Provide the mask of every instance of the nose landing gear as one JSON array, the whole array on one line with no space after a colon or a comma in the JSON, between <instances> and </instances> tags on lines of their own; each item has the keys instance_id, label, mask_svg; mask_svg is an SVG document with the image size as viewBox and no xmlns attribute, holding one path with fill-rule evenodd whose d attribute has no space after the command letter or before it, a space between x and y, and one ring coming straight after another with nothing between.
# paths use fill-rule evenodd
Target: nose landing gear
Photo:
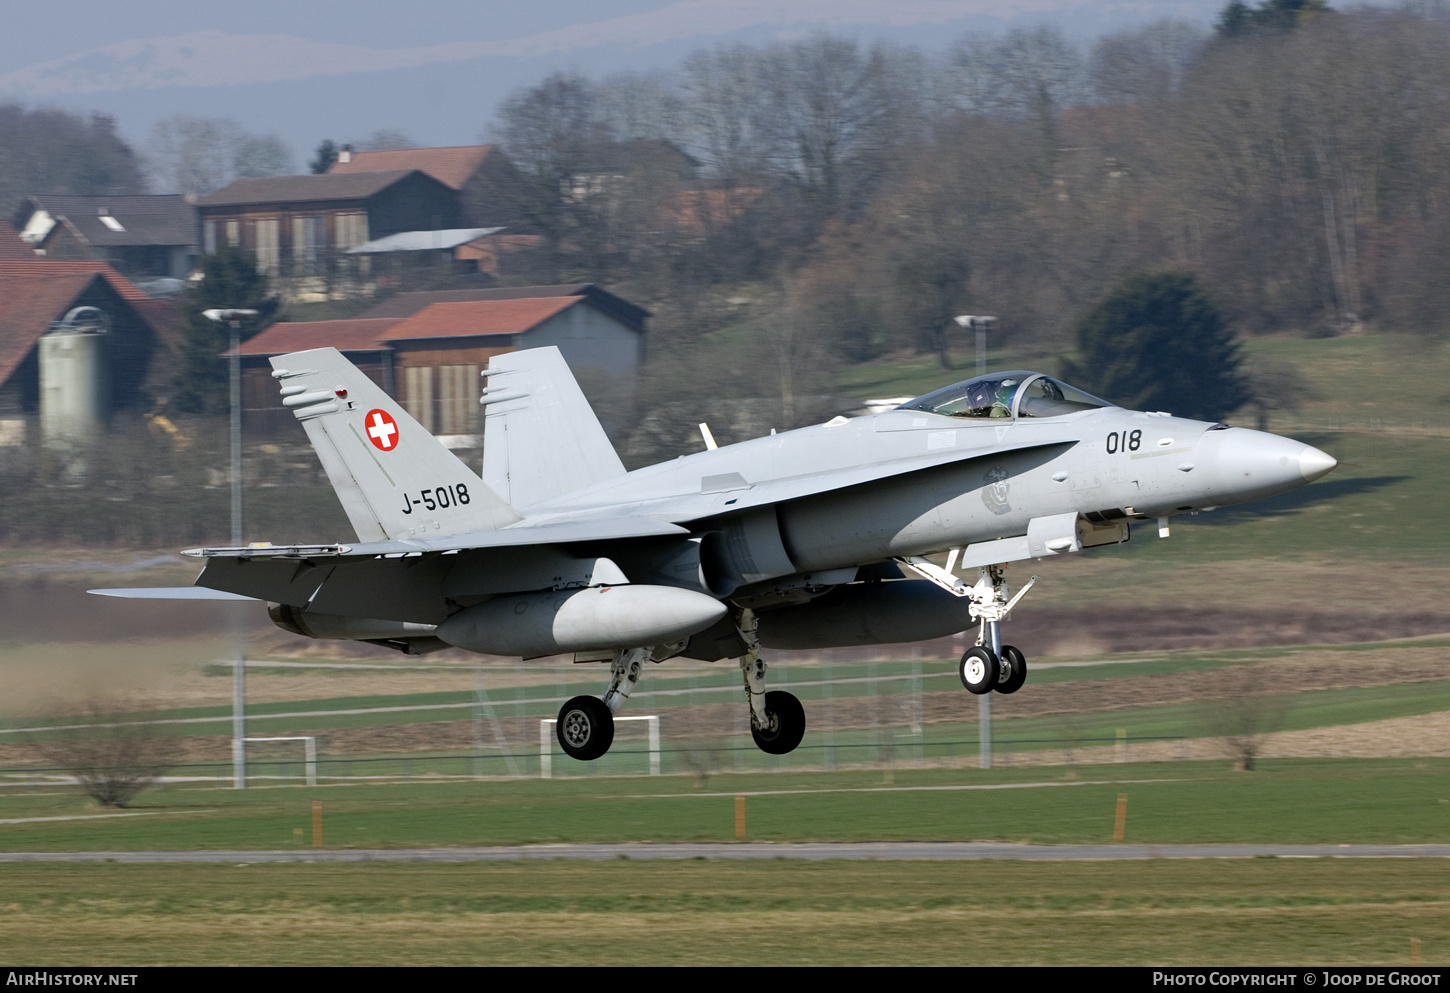
<instances>
[{"instance_id":1,"label":"nose landing gear","mask_svg":"<svg viewBox=\"0 0 1450 993\"><path fill-rule=\"evenodd\" d=\"M964 686L971 692L978 695L993 691L1005 694L1015 693L1026 682L1027 664L1024 654L1014 646L1001 644L1000 624L1009 617L1011 611L1038 580L1035 575L1009 600L1004 565L993 565L980 568L978 582L961 594L971 598L971 613L980 623L977 645L967 650L960 661L959 674Z\"/></svg>"},{"instance_id":2,"label":"nose landing gear","mask_svg":"<svg viewBox=\"0 0 1450 993\"><path fill-rule=\"evenodd\" d=\"M973 694L981 695L994 691L1005 694L1015 693L1027 680L1026 656L1014 646L1001 644L1000 625L1036 582L1038 577L1034 576L1010 599L1005 577L1005 563L980 567L977 584L969 586L952 572L960 549L952 549L945 569L919 556L907 556L895 560L956 596L970 598L970 614L981 622L976 645L966 651L960 660L957 672L964 687Z\"/></svg>"}]
</instances>

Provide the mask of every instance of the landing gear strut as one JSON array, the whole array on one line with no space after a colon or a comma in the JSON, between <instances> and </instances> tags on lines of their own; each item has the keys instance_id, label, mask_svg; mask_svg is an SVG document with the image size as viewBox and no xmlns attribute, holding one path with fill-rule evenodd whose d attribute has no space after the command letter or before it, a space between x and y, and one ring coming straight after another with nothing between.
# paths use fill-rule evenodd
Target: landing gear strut
<instances>
[{"instance_id":1,"label":"landing gear strut","mask_svg":"<svg viewBox=\"0 0 1450 993\"><path fill-rule=\"evenodd\" d=\"M606 754L614 738L613 714L619 710L639 680L643 663L652 656L649 648L616 649L613 653L611 682L602 699L591 696L577 696L567 701L559 711L556 727L556 737L563 751L571 757L580 760L593 760Z\"/></svg>"},{"instance_id":2,"label":"landing gear strut","mask_svg":"<svg viewBox=\"0 0 1450 993\"><path fill-rule=\"evenodd\" d=\"M1000 624L1037 581L1035 575L1009 600L1005 575L1005 563L980 567L977 584L969 586L952 572L960 549L952 549L945 569L920 556L907 556L895 560L956 596L971 598L970 614L981 623L976 644L964 653L959 663L958 674L964 687L974 694L980 695L995 691L1005 694L1015 693L1024 684L1027 676L1026 658L1018 648L1000 643Z\"/></svg>"},{"instance_id":3,"label":"landing gear strut","mask_svg":"<svg viewBox=\"0 0 1450 993\"><path fill-rule=\"evenodd\" d=\"M777 755L789 753L801 743L805 729L804 708L793 694L783 691L765 691L765 678L768 666L759 654L760 647L755 614L748 608L741 608L737 617L737 630L747 649L740 662L744 684L750 706L750 726L753 739L760 750Z\"/></svg>"},{"instance_id":4,"label":"landing gear strut","mask_svg":"<svg viewBox=\"0 0 1450 993\"><path fill-rule=\"evenodd\" d=\"M1000 625L1038 579L1034 576L1009 600L1004 564L980 567L978 583L968 589L963 582L957 589L972 600L970 612L980 623L977 643L962 656L959 667L959 675L963 684L970 692L979 695L994 691L1005 694L1015 693L1024 684L1027 676L1026 658L1018 648L1001 643Z\"/></svg>"}]
</instances>

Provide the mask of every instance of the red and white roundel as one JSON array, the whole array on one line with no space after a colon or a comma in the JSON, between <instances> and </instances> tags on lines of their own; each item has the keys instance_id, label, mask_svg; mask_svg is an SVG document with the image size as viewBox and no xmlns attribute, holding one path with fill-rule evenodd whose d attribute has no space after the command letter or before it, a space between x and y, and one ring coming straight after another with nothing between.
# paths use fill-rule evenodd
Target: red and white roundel
<instances>
[{"instance_id":1,"label":"red and white roundel","mask_svg":"<svg viewBox=\"0 0 1450 993\"><path fill-rule=\"evenodd\" d=\"M399 442L399 430L394 418L382 409L372 409L365 416L365 426L368 438L375 447L383 451L390 451L396 448Z\"/></svg>"}]
</instances>

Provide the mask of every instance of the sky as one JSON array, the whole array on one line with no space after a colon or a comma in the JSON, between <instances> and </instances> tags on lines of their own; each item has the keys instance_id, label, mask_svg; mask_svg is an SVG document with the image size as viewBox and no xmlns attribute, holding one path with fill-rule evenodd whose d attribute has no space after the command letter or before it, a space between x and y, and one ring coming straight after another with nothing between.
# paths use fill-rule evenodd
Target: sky
<instances>
[{"instance_id":1,"label":"sky","mask_svg":"<svg viewBox=\"0 0 1450 993\"><path fill-rule=\"evenodd\" d=\"M458 145L484 140L496 107L509 93L562 69L596 77L623 70L670 69L692 50L724 44L786 41L826 31L869 43L882 40L939 50L965 33L999 34L1013 27L1051 24L1084 44L1105 33L1172 17L1208 26L1223 4L1214 0L590 0L409 0L405 3L376 0L249 0L225 4L172 0L0 0L7 44L0 47L0 101L112 114L126 139L143 150L153 123L174 114L232 117L250 132L277 134L292 147L299 171L320 140L357 141L383 128L401 131L420 145Z\"/></svg>"}]
</instances>

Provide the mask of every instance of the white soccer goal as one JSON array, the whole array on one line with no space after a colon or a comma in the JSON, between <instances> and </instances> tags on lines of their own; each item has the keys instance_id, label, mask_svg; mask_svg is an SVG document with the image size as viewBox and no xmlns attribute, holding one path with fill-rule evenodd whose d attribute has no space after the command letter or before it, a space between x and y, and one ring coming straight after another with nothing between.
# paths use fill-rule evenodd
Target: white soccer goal
<instances>
[{"instance_id":1,"label":"white soccer goal","mask_svg":"<svg viewBox=\"0 0 1450 993\"><path fill-rule=\"evenodd\" d=\"M316 751L316 736L296 736L294 737L248 737L241 739L246 743L302 741L304 745L305 775L307 786L317 786Z\"/></svg>"},{"instance_id":2,"label":"white soccer goal","mask_svg":"<svg viewBox=\"0 0 1450 993\"><path fill-rule=\"evenodd\" d=\"M640 716L617 716L613 718L616 723L631 721L647 721L648 726L649 775L660 775L660 752L659 719L657 715L642 715ZM540 719L540 778L552 778L552 755L556 740L553 728L557 723L557 718Z\"/></svg>"}]
</instances>

